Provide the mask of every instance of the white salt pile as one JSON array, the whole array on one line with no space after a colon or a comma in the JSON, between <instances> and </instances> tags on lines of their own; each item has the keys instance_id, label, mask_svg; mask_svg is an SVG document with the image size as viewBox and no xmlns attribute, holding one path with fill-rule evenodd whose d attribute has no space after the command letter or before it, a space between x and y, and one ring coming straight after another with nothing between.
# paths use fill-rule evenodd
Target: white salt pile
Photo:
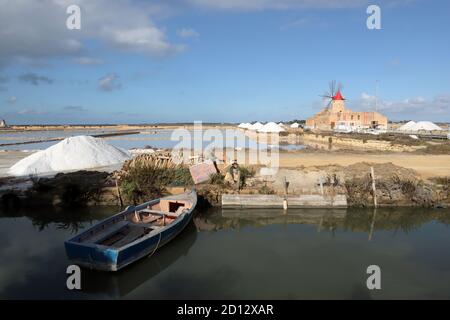
<instances>
[{"instance_id":1,"label":"white salt pile","mask_svg":"<svg viewBox=\"0 0 450 320\"><path fill-rule=\"evenodd\" d=\"M250 123L242 123L238 125L238 127L244 129L248 129L251 125Z\"/></svg>"},{"instance_id":2,"label":"white salt pile","mask_svg":"<svg viewBox=\"0 0 450 320\"><path fill-rule=\"evenodd\" d=\"M438 131L443 130L443 129L432 122L428 121L420 121L418 122L410 121L399 128L397 129L400 131L422 131L420 130L429 131Z\"/></svg>"},{"instance_id":3,"label":"white salt pile","mask_svg":"<svg viewBox=\"0 0 450 320\"><path fill-rule=\"evenodd\" d=\"M443 130L443 129L432 122L428 121L419 121L413 126L413 130L417 131L421 130L432 131L438 131Z\"/></svg>"},{"instance_id":4,"label":"white salt pile","mask_svg":"<svg viewBox=\"0 0 450 320\"><path fill-rule=\"evenodd\" d=\"M109 145L105 140L88 136L78 136L67 138L44 150L39 151L21 160L11 167L8 172L10 175L19 176L34 174L40 174L64 171L76 170L106 166L123 162L131 157L129 152L113 146Z\"/></svg>"},{"instance_id":5,"label":"white salt pile","mask_svg":"<svg viewBox=\"0 0 450 320\"><path fill-rule=\"evenodd\" d=\"M417 123L413 121L410 121L398 128L399 131L411 131L413 126Z\"/></svg>"},{"instance_id":6,"label":"white salt pile","mask_svg":"<svg viewBox=\"0 0 450 320\"><path fill-rule=\"evenodd\" d=\"M295 122L296 123L291 124L290 127L293 128L299 128L299 124Z\"/></svg>"},{"instance_id":7,"label":"white salt pile","mask_svg":"<svg viewBox=\"0 0 450 320\"><path fill-rule=\"evenodd\" d=\"M266 124L261 128L257 130L258 132L267 133L277 133L285 131L285 129L284 129L277 124L273 122L270 122Z\"/></svg>"},{"instance_id":8,"label":"white salt pile","mask_svg":"<svg viewBox=\"0 0 450 320\"><path fill-rule=\"evenodd\" d=\"M256 131L262 128L263 126L260 122L256 122L256 123L251 125L251 126L247 129Z\"/></svg>"}]
</instances>

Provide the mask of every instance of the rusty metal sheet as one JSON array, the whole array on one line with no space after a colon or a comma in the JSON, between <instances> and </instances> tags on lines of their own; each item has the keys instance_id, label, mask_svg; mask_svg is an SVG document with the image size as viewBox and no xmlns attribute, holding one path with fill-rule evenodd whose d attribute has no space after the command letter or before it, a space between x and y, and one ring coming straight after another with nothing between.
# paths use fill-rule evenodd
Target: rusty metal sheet
<instances>
[{"instance_id":1,"label":"rusty metal sheet","mask_svg":"<svg viewBox=\"0 0 450 320\"><path fill-rule=\"evenodd\" d=\"M209 180L211 174L215 174L216 172L215 166L211 160L210 160L205 161L205 162L194 165L193 165L189 167L190 173L195 184L205 182Z\"/></svg>"}]
</instances>

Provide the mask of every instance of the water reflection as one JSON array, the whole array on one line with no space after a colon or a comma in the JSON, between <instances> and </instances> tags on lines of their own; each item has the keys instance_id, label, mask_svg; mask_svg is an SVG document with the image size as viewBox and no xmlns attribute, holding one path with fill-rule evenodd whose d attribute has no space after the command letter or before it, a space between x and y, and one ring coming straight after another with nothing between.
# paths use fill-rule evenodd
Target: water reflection
<instances>
[{"instance_id":1,"label":"water reflection","mask_svg":"<svg viewBox=\"0 0 450 320\"><path fill-rule=\"evenodd\" d=\"M195 214L193 221L184 232L150 258L144 259L117 273L105 273L82 269L82 291L70 291L65 288L67 260L62 242L73 234L116 212L116 207L94 207L72 210L50 208L16 212L0 212L0 298L80 298L87 299L110 298L184 299L191 298L209 299L338 298L450 298L447 286L450 280L450 231L450 210L440 210L416 208L381 208L376 211L370 209L326 210L289 209L286 213L278 209L235 210L209 209ZM383 266L383 291L369 292L365 287L365 268L374 262Z\"/></svg>"},{"instance_id":2,"label":"water reflection","mask_svg":"<svg viewBox=\"0 0 450 320\"><path fill-rule=\"evenodd\" d=\"M43 231L48 228L54 228L66 231L71 234L75 234L93 223L119 211L121 209L116 206L101 206L97 207L67 208L47 207L31 209L11 210L0 210L0 222L2 218L25 218L29 219L34 227L39 231Z\"/></svg>"},{"instance_id":3,"label":"water reflection","mask_svg":"<svg viewBox=\"0 0 450 320\"><path fill-rule=\"evenodd\" d=\"M82 285L86 293L106 295L109 298L119 298L124 297L137 288L154 277L167 268L181 257L187 255L190 249L195 242L197 237L197 231L193 223L190 223L178 237L166 245L149 258L145 258L131 265L125 269L114 273L108 273L91 270L85 270L83 274Z\"/></svg>"},{"instance_id":4,"label":"water reflection","mask_svg":"<svg viewBox=\"0 0 450 320\"><path fill-rule=\"evenodd\" d=\"M367 233L369 241L373 237L375 230L391 231L395 234L399 231L406 233L419 229L423 225L432 221L437 221L445 225L450 225L450 210L423 208L392 208L372 209L360 208L338 209L290 209L286 211L279 209L212 209L207 212L198 214L194 219L197 228L202 231L216 231L220 230L262 227L269 225L307 224L316 226L317 232L328 231L332 233L337 230Z\"/></svg>"}]
</instances>

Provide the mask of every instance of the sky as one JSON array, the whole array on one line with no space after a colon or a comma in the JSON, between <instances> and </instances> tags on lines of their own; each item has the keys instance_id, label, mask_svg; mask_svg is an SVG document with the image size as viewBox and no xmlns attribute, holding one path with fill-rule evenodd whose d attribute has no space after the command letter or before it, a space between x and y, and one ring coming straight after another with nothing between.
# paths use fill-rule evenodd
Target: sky
<instances>
[{"instance_id":1,"label":"sky","mask_svg":"<svg viewBox=\"0 0 450 320\"><path fill-rule=\"evenodd\" d=\"M358 111L378 110L393 120L426 120L450 123L450 2L446 0L224 0L0 0L0 117L10 124L71 124L120 123L282 121L307 118L321 110L326 102L320 97L326 90L331 79L342 84L347 106ZM81 8L80 29L69 30L66 25L68 7L75 4ZM370 15L366 10L371 3L380 7L381 29L368 29L366 22Z\"/></svg>"}]
</instances>

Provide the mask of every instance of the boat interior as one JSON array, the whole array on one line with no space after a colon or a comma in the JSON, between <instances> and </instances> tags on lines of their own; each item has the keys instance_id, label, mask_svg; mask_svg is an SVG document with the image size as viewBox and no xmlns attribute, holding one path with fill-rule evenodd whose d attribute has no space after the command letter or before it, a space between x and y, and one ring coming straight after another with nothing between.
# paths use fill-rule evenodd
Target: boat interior
<instances>
[{"instance_id":1,"label":"boat interior","mask_svg":"<svg viewBox=\"0 0 450 320\"><path fill-rule=\"evenodd\" d=\"M147 206L146 208L129 212L107 221L97 227L91 229L87 234L82 234L76 241L82 243L97 244L116 248L120 248L150 233L151 231L160 229L171 224L183 213L187 211L192 207L192 203L188 201L168 199L161 199L160 201Z\"/></svg>"}]
</instances>

